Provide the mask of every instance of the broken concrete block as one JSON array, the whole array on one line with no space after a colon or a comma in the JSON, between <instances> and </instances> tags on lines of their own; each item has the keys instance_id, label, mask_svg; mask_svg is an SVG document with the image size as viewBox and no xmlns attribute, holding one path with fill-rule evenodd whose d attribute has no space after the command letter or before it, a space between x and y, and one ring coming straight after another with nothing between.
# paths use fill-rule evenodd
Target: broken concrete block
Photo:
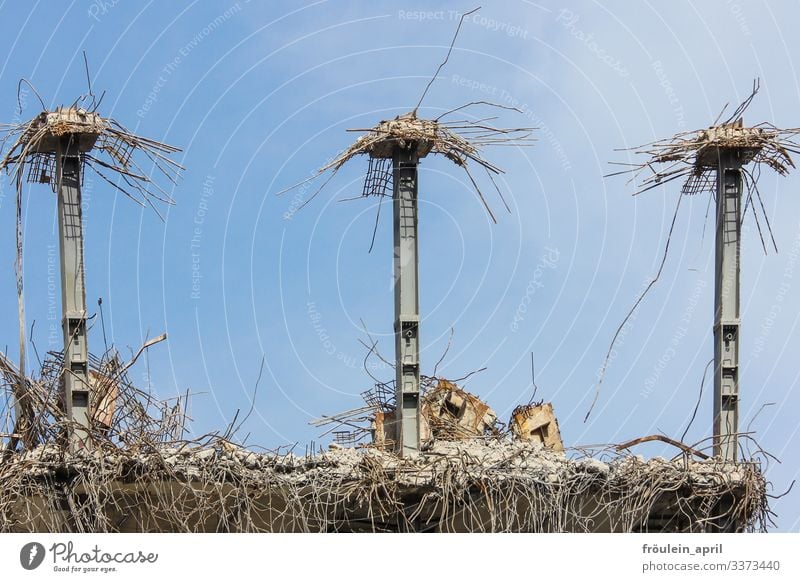
<instances>
[{"instance_id":1,"label":"broken concrete block","mask_svg":"<svg viewBox=\"0 0 800 582\"><path fill-rule=\"evenodd\" d=\"M465 391L454 383L444 379L439 379L435 388L426 393L422 398L420 409L420 441L425 444L434 441L461 440L483 436L496 430L497 416L491 408L477 397ZM371 428L373 444L381 448L393 448L396 436L396 424L394 410L376 411Z\"/></svg>"},{"instance_id":2,"label":"broken concrete block","mask_svg":"<svg viewBox=\"0 0 800 582\"><path fill-rule=\"evenodd\" d=\"M551 403L540 403L542 404L520 405L512 413L510 423L511 431L515 439L538 442L550 450L563 452L564 448L557 420Z\"/></svg>"}]
</instances>

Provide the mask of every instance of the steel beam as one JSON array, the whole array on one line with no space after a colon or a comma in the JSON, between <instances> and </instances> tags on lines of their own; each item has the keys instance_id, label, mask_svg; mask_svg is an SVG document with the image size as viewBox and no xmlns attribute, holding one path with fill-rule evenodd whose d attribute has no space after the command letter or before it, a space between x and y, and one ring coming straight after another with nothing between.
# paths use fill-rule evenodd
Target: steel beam
<instances>
[{"instance_id":1,"label":"steel beam","mask_svg":"<svg viewBox=\"0 0 800 582\"><path fill-rule=\"evenodd\" d=\"M714 405L713 435L715 455L727 461L736 461L738 449L739 383L740 291L740 245L741 237L742 163L736 150L719 150L719 163L717 176L715 302L714 336L715 348Z\"/></svg>"},{"instance_id":2,"label":"steel beam","mask_svg":"<svg viewBox=\"0 0 800 582\"><path fill-rule=\"evenodd\" d=\"M420 447L419 418L420 382L419 343L418 246L418 203L417 172L418 160L416 148L406 149L397 148L393 155L393 194L395 305L396 375L396 413L395 432L397 452L402 455L418 451Z\"/></svg>"},{"instance_id":3,"label":"steel beam","mask_svg":"<svg viewBox=\"0 0 800 582\"><path fill-rule=\"evenodd\" d=\"M67 419L77 424L77 428L70 431L70 446L73 450L85 447L88 440L90 394L88 379L87 319L84 277L83 238L81 196L81 163L77 136L67 135L59 141L56 152L56 169L61 270L64 356L64 369L62 379L63 394Z\"/></svg>"}]
</instances>

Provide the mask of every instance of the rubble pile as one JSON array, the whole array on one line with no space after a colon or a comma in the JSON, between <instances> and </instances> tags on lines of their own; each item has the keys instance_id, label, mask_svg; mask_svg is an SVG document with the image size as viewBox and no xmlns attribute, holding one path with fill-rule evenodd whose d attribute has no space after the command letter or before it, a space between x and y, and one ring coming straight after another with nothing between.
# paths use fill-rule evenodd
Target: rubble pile
<instances>
[{"instance_id":1,"label":"rubble pile","mask_svg":"<svg viewBox=\"0 0 800 582\"><path fill-rule=\"evenodd\" d=\"M381 531L456 531L479 532L516 531L716 531L732 520L750 532L765 530L768 511L765 480L756 466L749 464L724 464L715 460L692 461L687 457L672 461L604 453L597 457L581 456L572 458L532 442L506 438L434 442L426 452L401 458L380 448L342 448L334 443L329 451L306 455L257 453L218 439L199 446L190 443L138 450L105 448L73 454L53 443L10 456L1 466L0 530L8 532L114 532L123 531L180 532L223 531L270 532Z\"/></svg>"}]
</instances>

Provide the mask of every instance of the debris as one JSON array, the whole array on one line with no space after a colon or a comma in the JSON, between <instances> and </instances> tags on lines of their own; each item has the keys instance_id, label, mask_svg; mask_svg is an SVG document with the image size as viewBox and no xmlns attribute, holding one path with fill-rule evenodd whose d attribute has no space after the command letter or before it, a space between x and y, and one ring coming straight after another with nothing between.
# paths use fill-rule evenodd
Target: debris
<instances>
[{"instance_id":1,"label":"debris","mask_svg":"<svg viewBox=\"0 0 800 582\"><path fill-rule=\"evenodd\" d=\"M514 409L511 416L510 427L513 436L517 439L538 442L547 448L556 451L563 451L564 448L557 420L551 403L542 403L538 404L521 405Z\"/></svg>"},{"instance_id":2,"label":"debris","mask_svg":"<svg viewBox=\"0 0 800 582\"><path fill-rule=\"evenodd\" d=\"M428 446L435 441L462 440L500 434L497 424L497 415L485 402L461 388L453 382L442 378L423 377L420 411L420 441ZM362 395L368 404L367 408L360 408L312 422L316 426L336 421L356 429L351 431L341 431L340 443L356 443L367 433L371 435L372 445L381 448L393 448L396 437L395 400L390 384L378 383L375 389ZM354 426L357 422L368 423L369 428L365 429Z\"/></svg>"},{"instance_id":3,"label":"debris","mask_svg":"<svg viewBox=\"0 0 800 582\"><path fill-rule=\"evenodd\" d=\"M645 170L651 174L642 182L638 194L676 179L685 178L681 193L691 195L715 189L720 150L738 150L742 164L765 165L781 175L787 175L795 166L790 153L798 153L799 144L795 141L800 129L780 129L769 123L764 123L751 127L743 127L743 120L740 118L730 123L701 130L679 134L670 139L658 141L636 150L636 154L645 154L650 158L633 170L637 175ZM654 164L669 164L664 170L654 171Z\"/></svg>"},{"instance_id":4,"label":"debris","mask_svg":"<svg viewBox=\"0 0 800 582\"><path fill-rule=\"evenodd\" d=\"M630 168L609 176L631 173L634 179L644 176L636 193L639 194L677 179L684 179L681 194L692 195L705 191L715 192L718 172L723 151L735 152L741 165L754 165L753 170L746 172L747 186L750 197L754 194L760 199L756 183L761 166L766 166L783 176L796 167L790 155L800 153L800 128L782 129L766 122L750 127L744 126L742 117L760 88L757 79L750 95L726 120L720 123L716 122L706 129L679 133L672 137L631 149L635 154L647 156L644 162L632 164L615 163L618 165L626 165ZM661 170L655 168L665 163Z\"/></svg>"},{"instance_id":5,"label":"debris","mask_svg":"<svg viewBox=\"0 0 800 582\"><path fill-rule=\"evenodd\" d=\"M426 421L422 423L420 440L424 441L434 440L462 440L491 434L496 431L497 417L494 411L482 400L460 388L454 383L444 379L439 379L436 387L422 396L421 415Z\"/></svg>"},{"instance_id":6,"label":"debris","mask_svg":"<svg viewBox=\"0 0 800 582\"><path fill-rule=\"evenodd\" d=\"M89 375L91 387L94 392L89 437L95 446L102 449L131 447L137 450L180 440L185 430L187 397L158 401L150 394L134 386L127 374L129 364L119 365L119 353L112 349L101 358L89 355ZM12 399L14 387L24 385L26 402L35 413L28 435L32 446L25 447L29 450L62 441L71 423L65 416L61 378L64 373L63 354L59 352L49 352L36 376L23 376L1 351L0 353L0 389L6 402ZM8 416L3 421L8 426L12 420ZM144 346L153 344L152 340Z\"/></svg>"},{"instance_id":7,"label":"debris","mask_svg":"<svg viewBox=\"0 0 800 582\"><path fill-rule=\"evenodd\" d=\"M70 451L53 444L13 455L0 466L0 532L334 532L339 531L542 532L622 532L655 531L686 532L719 531L727 527L740 531L764 531L768 518L766 483L756 464L743 463L734 465L713 461L645 461L631 455L569 458L532 442L507 439L437 442L427 451L405 457L373 448L337 448L317 455L303 456L273 452L257 454L245 449L220 457L220 441L212 439L187 447L177 456L174 445L151 446L140 450L103 447L101 455Z\"/></svg>"},{"instance_id":8,"label":"debris","mask_svg":"<svg viewBox=\"0 0 800 582\"><path fill-rule=\"evenodd\" d=\"M445 115L474 105L483 105L508 109L503 106L482 101L468 104L453 110L433 120L418 118L415 111L398 116L392 120L381 121L372 129L352 129L347 131L364 132L352 145L318 170L314 178L330 171L331 175L309 199L313 199L346 162L359 155L365 154L378 161L370 163L370 170L365 179L364 196L384 196L391 183L391 153L397 148L410 149L413 143L419 159L432 153L442 155L465 171L492 220L497 222L473 176L469 171L469 163L473 162L485 170L495 188L497 187L492 176L502 174L502 170L482 157L480 151L484 147L492 145L519 146L531 145L530 135L534 128L499 128L487 124L493 117L473 121L469 120L441 121ZM300 185L296 184L283 192Z\"/></svg>"},{"instance_id":9,"label":"debris","mask_svg":"<svg viewBox=\"0 0 800 582\"><path fill-rule=\"evenodd\" d=\"M173 203L168 193L150 178L134 154L139 151L170 182L175 183L182 166L167 156L181 150L167 144L132 134L114 119L102 117L97 113L74 107L61 107L53 111L44 111L29 121L20 124L0 126L5 135L0 142L3 149L10 143L8 151L0 162L0 170L7 170L16 181L18 190L22 185L22 177L26 170L28 182L50 183L55 190L55 170L57 143L61 137L71 135L78 137L76 144L83 163L92 168L99 176L118 190L142 205L148 204L152 206L151 197L167 203ZM123 185L111 180L104 171L114 172L122 178Z\"/></svg>"},{"instance_id":10,"label":"debris","mask_svg":"<svg viewBox=\"0 0 800 582\"><path fill-rule=\"evenodd\" d=\"M119 396L119 385L116 379L112 376L105 375L90 369L89 376L89 382L93 397L89 399L92 404L91 418L100 426L108 430L112 425L117 399Z\"/></svg>"}]
</instances>

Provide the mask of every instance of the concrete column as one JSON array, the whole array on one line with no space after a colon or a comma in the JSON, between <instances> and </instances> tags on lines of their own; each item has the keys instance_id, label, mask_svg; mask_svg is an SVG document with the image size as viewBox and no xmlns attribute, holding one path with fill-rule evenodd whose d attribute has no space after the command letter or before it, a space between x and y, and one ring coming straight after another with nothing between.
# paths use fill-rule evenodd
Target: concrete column
<instances>
[{"instance_id":1,"label":"concrete column","mask_svg":"<svg viewBox=\"0 0 800 582\"><path fill-rule=\"evenodd\" d=\"M84 280L83 239L81 199L81 162L78 147L78 137L67 135L60 140L56 153L57 159L56 175L57 179L58 211L61 269L64 355L63 392L67 418L86 429L76 428L70 435L70 446L73 450L85 447L88 435L90 391L88 381L87 317Z\"/></svg>"},{"instance_id":2,"label":"concrete column","mask_svg":"<svg viewBox=\"0 0 800 582\"><path fill-rule=\"evenodd\" d=\"M728 461L736 461L738 448L739 377L740 299L740 257L742 182L741 162L736 150L720 150L717 178L716 249L714 340L715 344L714 413L713 431L714 441L714 454Z\"/></svg>"},{"instance_id":3,"label":"concrete column","mask_svg":"<svg viewBox=\"0 0 800 582\"><path fill-rule=\"evenodd\" d=\"M419 348L418 243L418 212L417 169L418 161L416 148L396 150L393 155L394 268L395 280L396 394L396 425L397 451L400 455L419 451L419 407L420 385Z\"/></svg>"}]
</instances>

